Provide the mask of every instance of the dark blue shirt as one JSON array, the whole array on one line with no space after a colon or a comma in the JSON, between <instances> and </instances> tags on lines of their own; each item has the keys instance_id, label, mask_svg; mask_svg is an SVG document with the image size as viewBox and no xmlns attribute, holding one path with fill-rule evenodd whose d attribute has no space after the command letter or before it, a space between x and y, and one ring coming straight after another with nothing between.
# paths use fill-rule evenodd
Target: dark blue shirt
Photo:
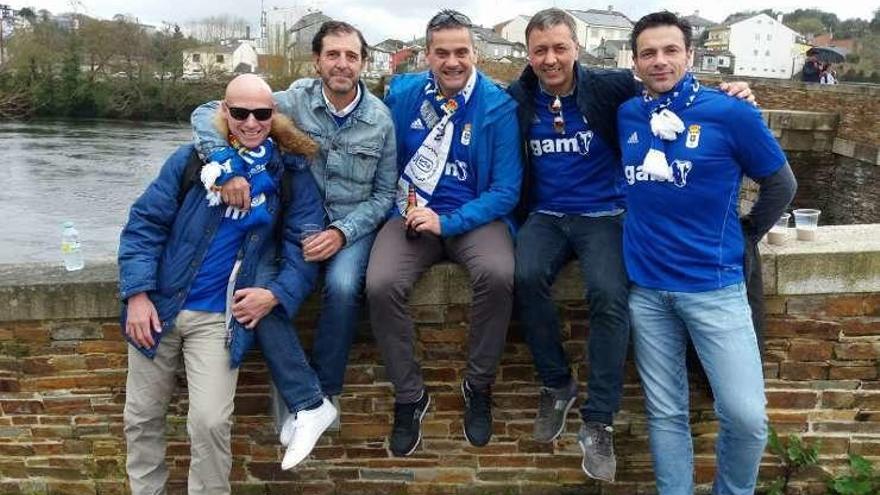
<instances>
[{"instance_id":1,"label":"dark blue shirt","mask_svg":"<svg viewBox=\"0 0 880 495\"><path fill-rule=\"evenodd\" d=\"M678 113L686 128L675 141L666 141L666 157L672 168L673 176L671 180L656 180L644 173L640 167L651 143L649 119L638 96L623 104L618 112L618 127L627 187L627 213L624 230L624 258L630 279L637 285L651 289L684 292L701 292L718 289L742 281L743 239L737 209L742 174L757 179L771 175L786 163L784 153L754 106L712 89L703 88L692 105Z\"/></svg>"},{"instance_id":2,"label":"dark blue shirt","mask_svg":"<svg viewBox=\"0 0 880 495\"><path fill-rule=\"evenodd\" d=\"M236 216L232 207L226 206L226 210L216 233L207 250L201 266L190 287L183 309L211 312L226 312L226 292L229 278L247 231L235 224L243 220L244 216Z\"/></svg>"},{"instance_id":3,"label":"dark blue shirt","mask_svg":"<svg viewBox=\"0 0 880 495\"><path fill-rule=\"evenodd\" d=\"M533 185L530 210L570 214L587 214L623 210L625 201L623 172L613 151L591 127L578 108L575 95L561 97L565 131L562 135L554 129L553 122L555 114L549 109L554 97L538 90L535 99L535 116L528 133L528 145L533 164L532 177Z\"/></svg>"}]
</instances>

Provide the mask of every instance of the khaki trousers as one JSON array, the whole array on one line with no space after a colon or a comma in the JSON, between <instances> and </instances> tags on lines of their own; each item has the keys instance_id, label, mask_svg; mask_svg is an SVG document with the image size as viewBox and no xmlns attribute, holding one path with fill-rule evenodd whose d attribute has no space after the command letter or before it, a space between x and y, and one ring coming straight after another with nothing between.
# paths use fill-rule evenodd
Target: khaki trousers
<instances>
[{"instance_id":1,"label":"khaki trousers","mask_svg":"<svg viewBox=\"0 0 880 495\"><path fill-rule=\"evenodd\" d=\"M127 444L127 470L133 495L165 495L168 470L165 461L165 417L176 383L175 373L183 363L186 374L189 403L187 429L191 443L191 459L188 480L188 494L193 495L225 495L230 493L231 450L230 445L233 405L238 369L230 369L230 357L225 344L226 332L223 314L183 310L177 317L175 326L160 342L155 358L151 360L129 345L126 397L124 412L124 432Z\"/></svg>"}]
</instances>

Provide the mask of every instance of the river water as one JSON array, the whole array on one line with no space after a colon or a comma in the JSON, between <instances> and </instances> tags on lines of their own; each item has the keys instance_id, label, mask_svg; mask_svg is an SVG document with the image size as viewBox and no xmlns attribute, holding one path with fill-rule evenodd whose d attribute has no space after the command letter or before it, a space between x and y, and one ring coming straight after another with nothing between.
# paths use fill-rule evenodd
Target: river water
<instances>
[{"instance_id":1,"label":"river water","mask_svg":"<svg viewBox=\"0 0 880 495\"><path fill-rule=\"evenodd\" d=\"M106 121L87 121L54 121L0 122L0 148L6 155L0 179L0 263L44 261L60 262L60 243L63 221L73 221L80 235L87 266L89 259L116 257L119 233L127 218L129 207L155 176L167 157L180 145L192 139L188 125L176 124Z\"/></svg>"}]
</instances>

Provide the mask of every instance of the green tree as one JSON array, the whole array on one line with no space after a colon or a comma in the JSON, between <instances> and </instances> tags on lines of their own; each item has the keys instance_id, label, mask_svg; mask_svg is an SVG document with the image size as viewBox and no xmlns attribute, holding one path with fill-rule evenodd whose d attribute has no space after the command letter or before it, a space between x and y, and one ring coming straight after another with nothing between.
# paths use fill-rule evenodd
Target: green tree
<instances>
[{"instance_id":1,"label":"green tree","mask_svg":"<svg viewBox=\"0 0 880 495\"><path fill-rule=\"evenodd\" d=\"M828 29L819 18L813 17L803 17L793 21L783 21L787 26L797 32L804 35L810 34L817 35L828 31Z\"/></svg>"},{"instance_id":2,"label":"green tree","mask_svg":"<svg viewBox=\"0 0 880 495\"><path fill-rule=\"evenodd\" d=\"M843 39L850 38L857 38L865 35L870 32L870 22L866 20L858 18L853 18L842 21L839 25L834 33L834 37Z\"/></svg>"}]
</instances>

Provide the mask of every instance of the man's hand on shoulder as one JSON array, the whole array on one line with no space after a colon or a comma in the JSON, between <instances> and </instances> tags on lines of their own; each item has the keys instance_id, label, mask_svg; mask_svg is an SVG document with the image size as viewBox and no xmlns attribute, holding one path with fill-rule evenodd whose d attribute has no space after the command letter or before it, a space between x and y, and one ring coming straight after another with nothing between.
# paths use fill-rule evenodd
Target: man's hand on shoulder
<instances>
[{"instance_id":1,"label":"man's hand on shoulder","mask_svg":"<svg viewBox=\"0 0 880 495\"><path fill-rule=\"evenodd\" d=\"M419 232L427 232L439 236L441 235L441 227L439 215L431 209L427 207L418 207L408 213L405 220L405 227L410 227Z\"/></svg>"},{"instance_id":2,"label":"man's hand on shoulder","mask_svg":"<svg viewBox=\"0 0 880 495\"><path fill-rule=\"evenodd\" d=\"M733 82L723 82L719 85L719 89L725 92L729 95L737 98L744 99L757 107L757 103L755 97L748 83L744 81L735 81Z\"/></svg>"},{"instance_id":3,"label":"man's hand on shoulder","mask_svg":"<svg viewBox=\"0 0 880 495\"><path fill-rule=\"evenodd\" d=\"M245 211L249 209L251 204L250 190L250 186L247 180L242 177L233 177L220 187L220 193L223 203Z\"/></svg>"},{"instance_id":4,"label":"man's hand on shoulder","mask_svg":"<svg viewBox=\"0 0 880 495\"><path fill-rule=\"evenodd\" d=\"M152 335L152 331L161 332L161 323L157 312L154 305L145 292L142 292L130 297L127 301L126 326L125 327L126 334L139 346L143 348L150 348L154 346L155 342Z\"/></svg>"},{"instance_id":5,"label":"man's hand on shoulder","mask_svg":"<svg viewBox=\"0 0 880 495\"><path fill-rule=\"evenodd\" d=\"M306 262L321 262L335 255L345 244L346 240L344 234L338 229L331 227L315 235L308 238L303 244L303 256Z\"/></svg>"},{"instance_id":6,"label":"man's hand on shoulder","mask_svg":"<svg viewBox=\"0 0 880 495\"><path fill-rule=\"evenodd\" d=\"M277 299L271 291L266 288L246 288L237 290L233 295L232 313L237 321L249 329L254 329L262 318L266 315L279 303Z\"/></svg>"}]
</instances>

